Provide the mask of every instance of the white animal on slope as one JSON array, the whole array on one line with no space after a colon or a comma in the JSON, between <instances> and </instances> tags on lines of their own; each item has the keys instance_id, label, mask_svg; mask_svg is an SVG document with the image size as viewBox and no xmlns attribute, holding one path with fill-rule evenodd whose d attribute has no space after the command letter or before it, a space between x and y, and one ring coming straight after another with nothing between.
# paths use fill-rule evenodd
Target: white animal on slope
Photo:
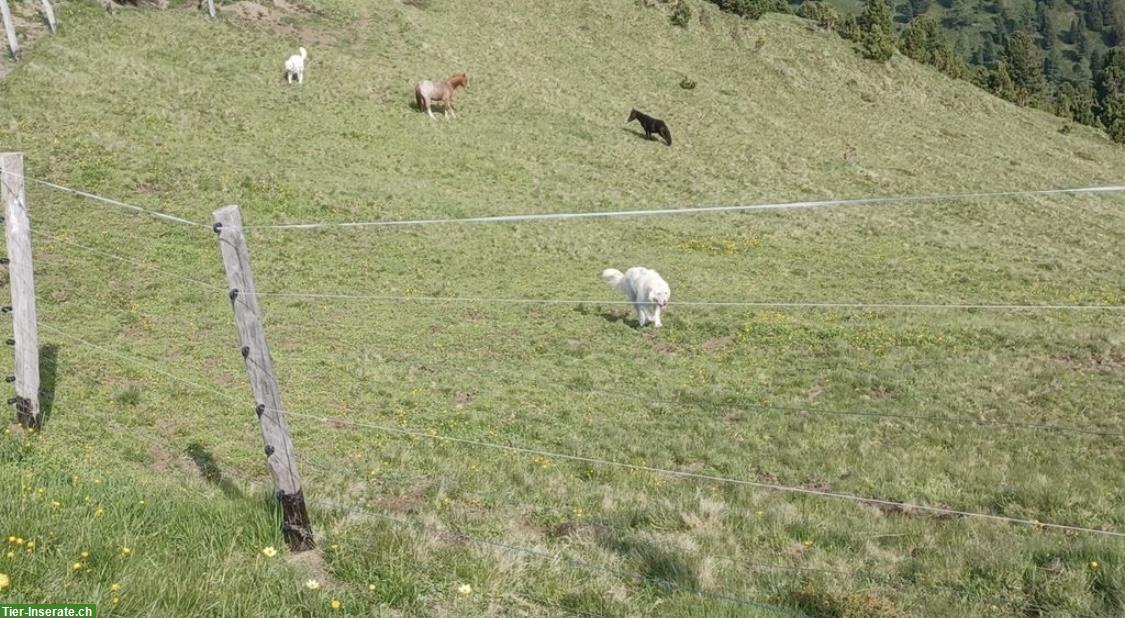
<instances>
[{"instance_id":1,"label":"white animal on slope","mask_svg":"<svg viewBox=\"0 0 1125 618\"><path fill-rule=\"evenodd\" d=\"M662 326L661 313L670 300L670 286L656 271L643 267L631 267L624 273L612 268L604 270L601 274L602 279L625 295L635 308L639 325L643 327L650 319L657 328Z\"/></svg>"},{"instance_id":2,"label":"white animal on slope","mask_svg":"<svg viewBox=\"0 0 1125 618\"><path fill-rule=\"evenodd\" d=\"M308 55L305 47L299 47L299 53L290 56L285 63L285 67L287 82L291 84L295 76L299 84L303 83L304 66Z\"/></svg>"}]
</instances>

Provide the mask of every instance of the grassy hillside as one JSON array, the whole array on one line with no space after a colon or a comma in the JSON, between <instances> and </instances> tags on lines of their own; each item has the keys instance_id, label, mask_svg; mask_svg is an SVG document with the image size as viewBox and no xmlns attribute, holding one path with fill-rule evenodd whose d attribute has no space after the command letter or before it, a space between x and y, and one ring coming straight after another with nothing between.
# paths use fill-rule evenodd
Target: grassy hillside
<instances>
[{"instance_id":1,"label":"grassy hillside","mask_svg":"<svg viewBox=\"0 0 1125 618\"><path fill-rule=\"evenodd\" d=\"M770 612L857 616L1112 615L1125 612L1125 545L1117 538L890 509L420 437L429 434L731 478L1117 531L1125 529L1121 435L1125 394L1122 311L997 311L676 307L676 301L1125 304L1125 217L1120 196L995 199L744 214L312 231L250 230L248 235L271 344L321 548L313 554L265 556L264 547L282 548L215 239L211 231L144 218L34 184L29 187L50 419L42 435L9 428L0 443L0 536L23 539L0 557L4 601L97 601L102 615L766 615ZM525 3L514 0L328 0L314 4L224 5L224 20L210 23L190 6L107 14L85 3L62 6L63 32L41 39L0 85L0 149L25 151L29 175L206 223L221 204L241 203L247 225L609 210L1117 184L1125 177L1125 156L1099 133L1008 104L899 57L885 67L862 61L837 37L816 35L788 16L745 22L698 3L700 27L673 29L664 11L621 0ZM639 264L657 268L674 287L665 329L640 331L597 272ZM457 119L433 121L412 108L412 81L468 71L472 89L456 93ZM410 297L589 299L578 305L320 298L278 295L295 292ZM676 145L648 142L625 119L632 106L667 120ZM305 86L285 87L280 64L301 43L311 52ZM1006 426L999 423L1063 426L1088 433Z\"/></svg>"}]
</instances>

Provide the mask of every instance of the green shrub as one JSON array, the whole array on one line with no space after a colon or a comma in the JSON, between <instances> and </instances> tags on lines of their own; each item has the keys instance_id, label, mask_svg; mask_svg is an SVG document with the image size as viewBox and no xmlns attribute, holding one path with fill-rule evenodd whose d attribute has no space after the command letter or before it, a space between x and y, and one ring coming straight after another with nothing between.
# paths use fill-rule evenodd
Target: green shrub
<instances>
[{"instance_id":1,"label":"green shrub","mask_svg":"<svg viewBox=\"0 0 1125 618\"><path fill-rule=\"evenodd\" d=\"M767 12L789 13L788 3L784 0L708 0L718 6L721 10L752 19L758 19Z\"/></svg>"},{"instance_id":2,"label":"green shrub","mask_svg":"<svg viewBox=\"0 0 1125 618\"><path fill-rule=\"evenodd\" d=\"M686 28L690 23L692 16L692 11L686 0L678 0L672 10L670 18L672 24L679 27Z\"/></svg>"},{"instance_id":3,"label":"green shrub","mask_svg":"<svg viewBox=\"0 0 1125 618\"><path fill-rule=\"evenodd\" d=\"M949 44L938 22L931 17L921 17L912 21L899 41L899 49L907 56L919 62L933 66L943 73L955 78L964 78L968 76L968 69L963 61L958 57Z\"/></svg>"},{"instance_id":4,"label":"green shrub","mask_svg":"<svg viewBox=\"0 0 1125 618\"><path fill-rule=\"evenodd\" d=\"M886 0L865 0L864 9L859 19L859 41L862 55L866 58L881 62L888 62L893 55L896 44L896 38L893 25L891 10Z\"/></svg>"},{"instance_id":5,"label":"green shrub","mask_svg":"<svg viewBox=\"0 0 1125 618\"><path fill-rule=\"evenodd\" d=\"M834 7L827 3L814 0L809 0L802 3L798 8L796 12L798 16L816 22L819 26L828 30L834 30L840 22L840 16L838 12Z\"/></svg>"}]
</instances>

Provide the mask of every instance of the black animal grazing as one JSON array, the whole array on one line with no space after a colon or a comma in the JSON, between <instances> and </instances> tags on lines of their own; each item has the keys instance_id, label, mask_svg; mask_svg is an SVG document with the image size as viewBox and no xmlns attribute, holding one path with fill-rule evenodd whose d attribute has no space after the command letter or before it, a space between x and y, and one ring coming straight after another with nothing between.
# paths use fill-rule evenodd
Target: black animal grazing
<instances>
[{"instance_id":1,"label":"black animal grazing","mask_svg":"<svg viewBox=\"0 0 1125 618\"><path fill-rule=\"evenodd\" d=\"M660 135L665 141L667 146L671 146L672 142L670 131L664 121L652 117L633 109L627 119L627 123L637 119L645 132L647 138L652 139L654 134Z\"/></svg>"}]
</instances>

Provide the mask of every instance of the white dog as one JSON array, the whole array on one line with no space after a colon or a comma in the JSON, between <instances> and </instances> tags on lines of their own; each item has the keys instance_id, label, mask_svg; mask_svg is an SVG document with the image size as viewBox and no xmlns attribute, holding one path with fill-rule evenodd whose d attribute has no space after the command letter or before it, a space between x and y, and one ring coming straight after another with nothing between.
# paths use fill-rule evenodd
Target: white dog
<instances>
[{"instance_id":1,"label":"white dog","mask_svg":"<svg viewBox=\"0 0 1125 618\"><path fill-rule=\"evenodd\" d=\"M671 293L669 285L656 271L643 267L631 267L624 273L612 268L604 270L601 274L602 279L625 295L635 308L639 325L643 327L650 319L657 328L662 327L661 312L669 302Z\"/></svg>"},{"instance_id":2,"label":"white dog","mask_svg":"<svg viewBox=\"0 0 1125 618\"><path fill-rule=\"evenodd\" d=\"M295 76L299 84L303 84L303 76L305 64L308 55L305 47L299 47L299 53L290 56L285 63L285 67L287 82L291 84Z\"/></svg>"}]
</instances>

